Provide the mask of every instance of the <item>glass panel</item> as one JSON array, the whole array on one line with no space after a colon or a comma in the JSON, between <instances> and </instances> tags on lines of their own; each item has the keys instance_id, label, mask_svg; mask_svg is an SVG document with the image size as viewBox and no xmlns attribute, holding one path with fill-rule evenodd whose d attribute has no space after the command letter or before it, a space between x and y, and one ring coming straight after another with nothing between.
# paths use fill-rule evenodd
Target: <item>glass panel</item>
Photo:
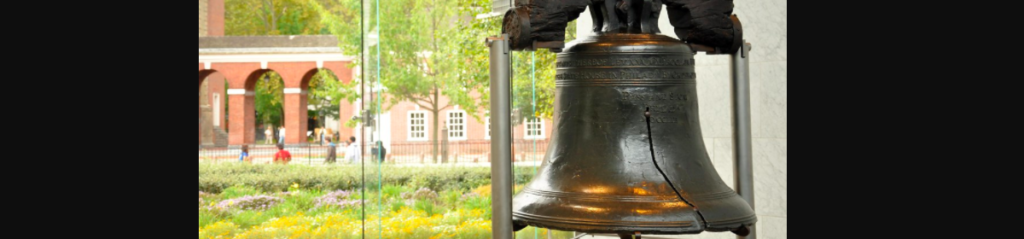
<instances>
[{"instance_id":1,"label":"glass panel","mask_svg":"<svg viewBox=\"0 0 1024 239\"><path fill-rule=\"evenodd\" d=\"M500 33L501 13L491 13L492 0L323 0L302 1L286 0L261 1L225 0L226 15L245 13L224 20L226 32L242 35L334 35L344 59L318 61L315 73L296 90L287 71L268 71L253 88L274 93L277 100L264 100L261 91L255 94L259 102L273 102L283 108L280 113L257 111L256 142L247 149L252 164L239 164L223 170L221 164L200 164L200 173L245 172L237 178L262 183L228 189L218 195L201 195L200 232L224 231L272 236L305 234L330 238L491 238L490 130L489 51L482 39ZM550 122L554 95L555 54L543 48L535 52L513 52L512 65L514 192L519 192L536 173L546 149L551 128L525 121ZM297 133L303 141L286 147L294 159L287 166L269 164L278 149L272 145L284 139L279 130L295 112L289 94L309 94L300 105L309 107L308 124L302 122ZM205 209L238 197L266 194L282 200L265 211L244 211L233 214ZM240 161L241 148L201 149L199 157L225 161ZM516 233L515 238L571 238L573 233L528 227ZM252 100L239 97L226 85L220 98L227 114L228 100ZM575 23L571 22L566 39L573 40ZM220 115L227 129L229 115ZM334 63L344 67L329 68Z\"/></svg>"}]
</instances>

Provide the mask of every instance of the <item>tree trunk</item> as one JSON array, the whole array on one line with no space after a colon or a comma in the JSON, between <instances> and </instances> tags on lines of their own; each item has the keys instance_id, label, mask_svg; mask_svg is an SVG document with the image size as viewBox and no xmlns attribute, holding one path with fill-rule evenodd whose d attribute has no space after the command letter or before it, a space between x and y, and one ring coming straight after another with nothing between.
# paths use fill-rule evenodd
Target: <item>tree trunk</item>
<instances>
[{"instance_id":1,"label":"tree trunk","mask_svg":"<svg viewBox=\"0 0 1024 239\"><path fill-rule=\"evenodd\" d=\"M434 110L432 110L433 116L433 120L432 137L431 141L432 145L432 153L433 159L431 162L435 163L438 162L438 148L439 144L438 137L438 115L439 111L435 105Z\"/></svg>"}]
</instances>

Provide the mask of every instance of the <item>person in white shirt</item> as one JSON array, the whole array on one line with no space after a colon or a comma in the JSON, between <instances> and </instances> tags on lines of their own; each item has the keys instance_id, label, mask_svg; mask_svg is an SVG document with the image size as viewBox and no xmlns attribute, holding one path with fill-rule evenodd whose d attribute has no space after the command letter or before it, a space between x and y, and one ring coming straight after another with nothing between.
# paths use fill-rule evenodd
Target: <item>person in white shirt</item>
<instances>
[{"instance_id":1,"label":"person in white shirt","mask_svg":"<svg viewBox=\"0 0 1024 239\"><path fill-rule=\"evenodd\" d=\"M283 144L285 140L285 127L283 126L281 126L279 132L279 139L278 143L281 144Z\"/></svg>"},{"instance_id":2,"label":"person in white shirt","mask_svg":"<svg viewBox=\"0 0 1024 239\"><path fill-rule=\"evenodd\" d=\"M346 160L350 163L355 163L361 159L361 154L359 146L356 143L356 139L353 135L352 137L351 135L349 144L346 150L345 156Z\"/></svg>"}]
</instances>

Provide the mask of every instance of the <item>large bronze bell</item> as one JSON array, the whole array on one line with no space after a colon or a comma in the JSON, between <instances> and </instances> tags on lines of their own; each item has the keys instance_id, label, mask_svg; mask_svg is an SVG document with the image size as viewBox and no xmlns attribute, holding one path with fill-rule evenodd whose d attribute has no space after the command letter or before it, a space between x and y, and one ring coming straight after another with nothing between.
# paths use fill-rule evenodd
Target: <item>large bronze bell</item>
<instances>
[{"instance_id":1,"label":"large bronze bell","mask_svg":"<svg viewBox=\"0 0 1024 239\"><path fill-rule=\"evenodd\" d=\"M605 33L577 40L557 55L557 64L554 132L539 172L513 199L513 224L517 230L529 225L539 227L578 232L630 234L638 233L663 234L690 234L705 231L732 231L741 235L757 220L749 204L723 182L710 161L700 132L693 54L691 47L674 38L658 34Z\"/></svg>"}]
</instances>

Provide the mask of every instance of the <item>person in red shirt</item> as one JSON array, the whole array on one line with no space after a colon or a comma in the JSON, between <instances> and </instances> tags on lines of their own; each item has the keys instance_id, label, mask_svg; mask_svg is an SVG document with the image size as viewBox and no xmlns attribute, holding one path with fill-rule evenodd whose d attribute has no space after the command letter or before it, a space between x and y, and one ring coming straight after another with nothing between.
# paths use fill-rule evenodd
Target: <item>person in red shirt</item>
<instances>
[{"instance_id":1,"label":"person in red shirt","mask_svg":"<svg viewBox=\"0 0 1024 239\"><path fill-rule=\"evenodd\" d=\"M287 164L290 162L291 158L290 152L284 149L284 148L283 144L276 144L279 149L279 150L274 156L273 162L276 163L281 162L279 163Z\"/></svg>"}]
</instances>

